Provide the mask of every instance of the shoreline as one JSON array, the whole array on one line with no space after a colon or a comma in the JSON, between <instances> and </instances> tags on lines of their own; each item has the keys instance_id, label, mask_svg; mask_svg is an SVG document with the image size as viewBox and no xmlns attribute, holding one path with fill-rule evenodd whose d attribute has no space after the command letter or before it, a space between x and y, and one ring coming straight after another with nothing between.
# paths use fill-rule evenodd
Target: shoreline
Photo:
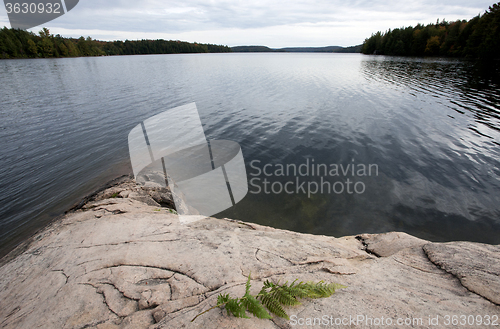
<instances>
[{"instance_id":1,"label":"shoreline","mask_svg":"<svg viewBox=\"0 0 500 329\"><path fill-rule=\"evenodd\" d=\"M125 159L112 163L106 168L102 168L102 171L93 177L88 177L84 182L72 181L71 185L77 185L77 188L71 188L67 189L63 187L64 193L62 198L58 197L56 201L47 204L42 207L41 206L36 209L38 212L34 215L27 216L20 218L25 223L21 225L22 229L7 229L8 236L0 241L0 260L17 247L44 229L46 226L64 216L70 209L80 202L86 197L108 184L115 179L124 176L131 175L130 158Z\"/></svg>"},{"instance_id":2,"label":"shoreline","mask_svg":"<svg viewBox=\"0 0 500 329\"><path fill-rule=\"evenodd\" d=\"M132 174L125 174L112 179L105 183L99 186L93 191L84 196L78 201L73 203L69 208L58 215L53 217L49 221L37 228L32 232L26 234L25 238L20 238L18 243L7 244L2 248L9 251L4 252L0 252L0 267L10 260L16 257L27 249L33 241L34 238L52 225L60 220L69 213L79 209L85 203L90 201L90 199L99 193L117 184L122 180L128 179L132 179Z\"/></svg>"},{"instance_id":3,"label":"shoreline","mask_svg":"<svg viewBox=\"0 0 500 329\"><path fill-rule=\"evenodd\" d=\"M300 323L300 319L314 319L323 313L341 319L359 315L375 318L409 317L426 320L438 316L442 320L435 328L446 328L442 318L448 314L500 314L500 246L469 242L434 243L399 232L376 234L362 234L337 238L293 232L241 221L195 216L182 220L160 205L171 197L167 188L146 190L126 179L89 195L81 206L54 221L35 235L9 259L1 258L0 274L4 279L0 285L0 297L7 306L0 311L2 327L11 328L40 326L58 328L174 328L185 326L192 328L218 328L237 326L241 328L290 328L293 323L277 317L269 320L235 318L218 309L210 311L191 323L193 316L213 306L219 293L241 294L248 274L252 276L252 286L259 287L262 281L321 281L339 283L348 286L327 299L317 300L304 300L301 306L287 308L287 313Z\"/></svg>"},{"instance_id":4,"label":"shoreline","mask_svg":"<svg viewBox=\"0 0 500 329\"><path fill-rule=\"evenodd\" d=\"M69 214L82 209L84 205L90 202L95 201L99 194L109 189L111 189L124 183L135 183L132 172L128 174L122 174L113 178L102 184L97 186L96 188L85 195L78 201L74 202L68 209L53 218L33 232L29 234L8 251L4 254L0 253L0 267L11 260L15 258L29 248L37 236L61 220ZM482 243L481 244L496 246L495 244L482 242L463 240L437 241L423 239L405 232L398 232L401 233L407 234L415 238L437 243L460 242ZM392 232L368 233L363 233L355 234L352 236L359 236L368 234L377 235L391 233ZM314 236L319 235L314 233L291 231L293 230L283 229L283 230L301 234L309 234ZM171 205L166 207L175 210L175 205L172 199L170 199ZM164 207L166 206L158 204L158 207ZM262 224L250 223L249 224L256 225L260 225ZM270 226L274 229L281 229ZM244 222L240 220L235 221ZM105 196L110 194L106 193ZM343 238L343 236L337 238Z\"/></svg>"},{"instance_id":5,"label":"shoreline","mask_svg":"<svg viewBox=\"0 0 500 329\"><path fill-rule=\"evenodd\" d=\"M4 249L9 250L6 252L0 252L0 267L9 261L13 259L26 250L31 244L37 235L38 235L55 223L63 219L68 214L81 209L85 204L93 201L101 192L127 182L135 182L133 178L133 173L122 174L111 179L100 185L96 185L96 188L85 195L71 205L67 210L52 218L44 224L34 230L33 232L29 233L16 244L11 247L7 244ZM449 242L468 241L466 240L437 241L430 240L426 240L432 242L439 242L444 243ZM354 235L371 234L384 234L390 232L383 232L379 233L360 233ZM318 235L313 233L292 231L288 231L304 234ZM175 210L175 206L172 201L171 209ZM495 245L490 243L478 242L490 245ZM422 238L412 235L416 238ZM161 204L159 207L163 207Z\"/></svg>"}]
</instances>

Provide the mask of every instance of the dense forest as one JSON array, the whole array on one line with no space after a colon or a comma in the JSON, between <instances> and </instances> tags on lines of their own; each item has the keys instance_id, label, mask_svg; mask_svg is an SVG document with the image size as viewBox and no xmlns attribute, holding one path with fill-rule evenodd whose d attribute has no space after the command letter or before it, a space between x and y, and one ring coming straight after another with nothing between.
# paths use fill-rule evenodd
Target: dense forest
<instances>
[{"instance_id":1,"label":"dense forest","mask_svg":"<svg viewBox=\"0 0 500 329\"><path fill-rule=\"evenodd\" d=\"M365 54L375 54L409 56L445 56L487 59L500 59L500 2L489 7L488 11L469 20L458 20L454 22L441 21L425 26L419 24L414 27L406 27L389 30L384 33L378 32L365 40L361 51Z\"/></svg>"},{"instance_id":2,"label":"dense forest","mask_svg":"<svg viewBox=\"0 0 500 329\"><path fill-rule=\"evenodd\" d=\"M18 29L9 29L5 27L0 30L0 58L36 58L93 56L116 55L155 54L190 53L200 53L231 52L231 48L225 46L209 44L189 43L188 42L159 40L117 41L107 42L94 40L90 37L77 39L71 38L65 38L59 35L52 35L47 28L43 28L38 35L34 33Z\"/></svg>"}]
</instances>

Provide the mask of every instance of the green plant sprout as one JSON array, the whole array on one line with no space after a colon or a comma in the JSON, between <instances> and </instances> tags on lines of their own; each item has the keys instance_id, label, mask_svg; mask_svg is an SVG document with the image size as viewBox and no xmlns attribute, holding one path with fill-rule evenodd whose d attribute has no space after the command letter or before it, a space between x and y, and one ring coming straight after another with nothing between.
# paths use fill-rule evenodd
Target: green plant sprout
<instances>
[{"instance_id":1,"label":"green plant sprout","mask_svg":"<svg viewBox=\"0 0 500 329\"><path fill-rule=\"evenodd\" d=\"M270 312L278 316L289 320L289 317L282 306L293 306L301 304L298 298L312 298L312 299L329 297L338 289L347 288L346 286L335 283L331 283L327 284L322 281L316 282L296 283L297 279L288 286L288 281L282 285L266 280L263 285L259 293L255 296L250 294L250 273L246 283L245 294L240 298L230 298L229 294L219 294L217 298L217 305L214 306L196 315L191 321L192 322L201 315L217 307L221 308L225 307L228 315L232 314L236 317L243 318L248 318L246 311L261 319L271 319Z\"/></svg>"}]
</instances>

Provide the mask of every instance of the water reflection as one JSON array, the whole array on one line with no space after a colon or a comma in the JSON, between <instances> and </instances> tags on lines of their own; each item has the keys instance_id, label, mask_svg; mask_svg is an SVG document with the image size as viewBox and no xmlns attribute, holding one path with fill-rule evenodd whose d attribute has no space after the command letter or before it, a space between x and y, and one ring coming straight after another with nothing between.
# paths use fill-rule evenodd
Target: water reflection
<instances>
[{"instance_id":1,"label":"water reflection","mask_svg":"<svg viewBox=\"0 0 500 329\"><path fill-rule=\"evenodd\" d=\"M328 163L347 163L352 158L365 163L377 163L381 169L381 175L366 180L367 192L362 195L315 195L309 198L303 195L260 195L247 198L241 205L220 215L250 219L259 223L305 232L338 236L363 232L382 232L392 230L401 230L433 241L469 240L500 244L500 217L499 198L500 194L499 109L500 89L493 76L480 71L474 63L458 60L362 56L359 68L360 75L352 74L350 80L364 79L365 83L345 84L326 79L330 87L330 98L321 90L312 93L318 104L316 115L309 117L292 110L302 120L288 120L282 138L272 138L268 145L273 144L267 156L264 149L256 155L249 146L246 150L249 158L271 163L301 163L307 157ZM352 94L351 102L344 104L340 111L335 111L338 95ZM303 84L310 78L302 74ZM297 137L300 141L290 141L291 136ZM249 137L248 145L255 140ZM329 72L322 74L328 79Z\"/></svg>"},{"instance_id":2,"label":"water reflection","mask_svg":"<svg viewBox=\"0 0 500 329\"><path fill-rule=\"evenodd\" d=\"M458 60L402 58L353 54L212 54L51 59L0 61L0 140L2 144L0 165L0 254L68 208L82 196L113 176L131 172L126 136L140 121L173 107L196 102L206 136L210 140L232 140L240 143L250 178L252 160L259 160L263 164L300 164L313 159L318 163L346 165L352 162L379 165L379 175L359 178L367 187L363 194L256 194L249 194L234 207L217 215L305 232L338 236L361 233L400 230L431 240L466 240L500 243L500 113L499 109L500 89L493 69L483 73L480 67ZM286 181L287 177L272 177L272 181ZM347 177L329 177L332 183ZM311 182L318 181L321 177L312 177Z\"/></svg>"},{"instance_id":3,"label":"water reflection","mask_svg":"<svg viewBox=\"0 0 500 329\"><path fill-rule=\"evenodd\" d=\"M457 112L457 115L468 113L472 115L476 123L496 131L500 131L500 62L482 62L448 59L433 59L390 57L379 57L369 56L369 59L363 60L362 71L365 78L403 86L417 93L429 94L447 101L447 106ZM479 135L490 138L493 143L500 145L499 136L472 124L469 128Z\"/></svg>"}]
</instances>

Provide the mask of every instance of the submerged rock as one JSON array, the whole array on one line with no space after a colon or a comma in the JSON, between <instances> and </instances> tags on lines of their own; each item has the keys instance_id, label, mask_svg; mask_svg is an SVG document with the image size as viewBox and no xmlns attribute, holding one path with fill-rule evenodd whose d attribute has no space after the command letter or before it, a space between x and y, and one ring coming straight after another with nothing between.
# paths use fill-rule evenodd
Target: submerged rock
<instances>
[{"instance_id":1,"label":"submerged rock","mask_svg":"<svg viewBox=\"0 0 500 329\"><path fill-rule=\"evenodd\" d=\"M396 321L412 321L404 328L450 328L445 323L445 317L455 315L498 315L500 311L498 296L500 289L499 247L467 242L433 243L400 233L338 238L297 233L233 220L209 218L200 216L184 219L157 205L166 204L167 191L148 192L130 181L103 189L79 207L37 234L23 252L13 259L6 260L0 270L0 323L3 328L278 328L311 327L320 320L332 327L375 328L374 321L392 321L384 328L400 328ZM238 319L217 308L189 322L195 315L215 305L219 292L241 297L249 272L252 278L252 292L258 292L263 281L316 281L335 282L348 286L326 299L302 300L302 305L285 308L292 319ZM437 317L438 325L429 326L429 321ZM155 197L156 192L164 194Z\"/></svg>"}]
</instances>

